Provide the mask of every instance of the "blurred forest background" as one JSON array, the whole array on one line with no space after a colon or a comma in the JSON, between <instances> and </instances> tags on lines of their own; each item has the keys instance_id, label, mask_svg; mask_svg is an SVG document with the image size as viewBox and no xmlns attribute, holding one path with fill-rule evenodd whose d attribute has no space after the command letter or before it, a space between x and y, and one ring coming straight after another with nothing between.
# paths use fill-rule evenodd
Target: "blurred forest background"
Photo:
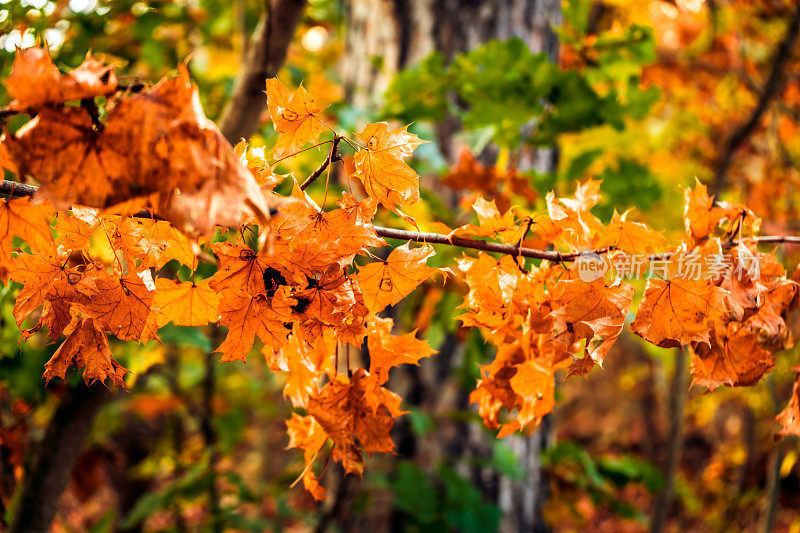
<instances>
[{"instance_id":1,"label":"blurred forest background","mask_svg":"<svg viewBox=\"0 0 800 533\"><path fill-rule=\"evenodd\" d=\"M766 234L796 235L800 229L800 45L800 6L793 0L308 0L195 0L136 2L129 0L0 0L0 76L9 75L15 49L46 41L58 66L75 68L89 50L116 63L123 83L156 81L187 60L206 111L233 143L244 137L267 147L276 138L265 110L264 79L276 75L291 88L301 83L318 99L324 99L333 120L351 131L377 119L413 123L411 130L430 142L417 150L413 166L423 179L423 201L411 213L420 223L466 224L476 194L495 199L500 207L520 206L523 213L542 210L547 190L570 193L578 179L603 179L603 201L595 213L605 219L627 210L677 242L683 229L681 188L701 179L718 198L742 200L762 218ZM302 453L286 449L285 421L291 414L279 383L255 349L245 365L219 362L211 351L219 342L219 330L165 326L158 332L164 344L118 345L113 351L129 370L129 392L87 393L77 379L44 387L40 370L55 349L37 336L21 344L12 312L17 287L0 287L0 515L7 525L26 478L48 475L30 468L51 442L68 434L87 435L75 463L51 456L49 468L72 469L70 484L58 500L54 531L593 531L800 531L800 446L793 436L774 443L774 417L790 397L790 368L799 361L797 348L779 354L776 372L752 388L689 389L687 362L681 351L653 348L626 332L599 370L557 385L557 407L534 436L515 435L499 440L485 428L467 399L491 353L478 331L460 327L457 317L465 286L457 278L425 285L389 311L403 332L416 328L440 353L392 376L388 387L402 395L409 413L395 429L396 455L373 456L361 481L331 464L321 479L331 496L319 505L294 482L303 471ZM307 177L325 156L324 150L306 152L279 171ZM351 158L344 157L330 186L345 188ZM435 266L451 265L462 251L440 247ZM796 248L783 246L783 257L794 266L800 257ZM323 183L309 192L322 197ZM10 100L0 86L0 104ZM9 120L12 132L23 119Z\"/></svg>"}]
</instances>

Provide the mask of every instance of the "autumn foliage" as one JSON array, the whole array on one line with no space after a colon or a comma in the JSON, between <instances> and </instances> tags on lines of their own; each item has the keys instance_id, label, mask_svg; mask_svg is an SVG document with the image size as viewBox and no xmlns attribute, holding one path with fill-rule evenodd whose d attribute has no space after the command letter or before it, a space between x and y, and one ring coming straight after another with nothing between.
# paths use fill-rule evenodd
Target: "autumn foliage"
<instances>
[{"instance_id":1,"label":"autumn foliage","mask_svg":"<svg viewBox=\"0 0 800 533\"><path fill-rule=\"evenodd\" d=\"M127 371L114 358L108 334L121 341L148 342L164 325L201 326L215 323L228 329L216 350L224 361L245 361L258 339L270 370L285 375L284 394L298 411L287 422L290 446L304 450L303 484L318 500L326 495L317 478L325 454L360 476L366 454L394 451L390 431L396 418L404 414L401 397L385 387L392 368L434 355L431 347L412 332L395 334L393 321L379 314L426 282L457 277L467 284L461 323L478 328L497 351L470 396L485 424L501 437L517 431L532 431L553 408L556 375L580 376L601 365L628 322L633 332L656 346L688 349L694 386L753 385L773 368L775 353L790 343L785 317L799 302L798 287L772 253L757 249L760 220L744 206L715 202L701 183L685 191L683 240L669 245L661 233L616 212L607 224L591 213L601 198L600 181L580 182L571 198L547 194L545 212L517 218L513 208L478 197L473 206L478 223L439 229L447 235L484 239L512 246L518 252L499 256L468 251L450 269L428 266L432 245L403 243L382 256L375 250L387 245L372 222L379 208L415 224L402 210L420 200L419 177L407 162L423 141L403 127L374 122L352 136L342 134L302 85L293 92L276 79L266 80L266 97L278 140L267 157L245 144L232 148L204 114L186 68L152 86L120 86L113 69L90 57L72 72L60 73L44 49L31 48L19 52L5 87L15 99L9 109L32 117L22 128L0 141L0 166L40 186L32 198L11 196L0 203L0 279L21 284L13 314L27 338L41 330L58 348L44 369L44 379L65 378L70 367L83 371L83 380L125 387ZM303 179L275 175L275 164L311 146L327 147L330 165L341 142L354 147L352 191L320 207L302 190ZM636 254L666 263L665 270L650 276L641 301L635 301L635 287L619 275L582 279L576 254L593 249L610 262ZM502 174L485 169L466 153L455 172L488 174L493 188L526 192L512 170ZM747 271L702 270L697 277L686 276L687 264L723 254L758 267ZM800 377L790 403L779 416L779 435L800 434ZM557 259L525 260L529 244L558 253ZM296 180L286 197L271 190L279 183ZM199 263L215 264L216 272L204 279ZM89 243L101 242L107 254L95 255ZM352 355L365 346L369 361ZM312 177L325 179L329 165Z\"/></svg>"}]
</instances>

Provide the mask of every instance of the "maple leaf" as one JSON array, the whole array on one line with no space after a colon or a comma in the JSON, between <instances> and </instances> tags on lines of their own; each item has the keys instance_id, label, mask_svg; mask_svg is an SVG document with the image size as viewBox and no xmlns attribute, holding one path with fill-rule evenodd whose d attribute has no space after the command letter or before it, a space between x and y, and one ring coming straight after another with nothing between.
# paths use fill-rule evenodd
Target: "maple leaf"
<instances>
[{"instance_id":1,"label":"maple leaf","mask_svg":"<svg viewBox=\"0 0 800 533\"><path fill-rule=\"evenodd\" d=\"M335 375L334 360L334 354L337 347L337 340L333 330L327 329L324 333L308 343L304 338L296 333L289 337L287 344L277 353L267 346L262 352L267 360L271 370L287 372L286 384L283 390L284 397L289 398L293 406L307 408L309 396L318 392L318 379L325 374L329 376Z\"/></svg>"},{"instance_id":2,"label":"maple leaf","mask_svg":"<svg viewBox=\"0 0 800 533\"><path fill-rule=\"evenodd\" d=\"M276 249L281 249L281 257L296 270L311 276L335 263L342 265L349 264L356 254L365 253L367 248L385 245L385 241L377 236L374 227L363 219L358 211L342 209L323 212L296 186L294 201L282 209L280 214L273 219L280 239L276 244Z\"/></svg>"},{"instance_id":3,"label":"maple leaf","mask_svg":"<svg viewBox=\"0 0 800 533\"><path fill-rule=\"evenodd\" d=\"M726 291L704 280L698 281L678 278L667 280L649 278L647 285L635 319L631 325L632 331L653 344L662 347L678 347L698 343L710 345L710 324L721 319L727 311L724 302Z\"/></svg>"},{"instance_id":4,"label":"maple leaf","mask_svg":"<svg viewBox=\"0 0 800 533\"><path fill-rule=\"evenodd\" d=\"M86 110L74 107L44 108L12 137L5 138L4 145L20 175L31 176L42 184L36 195L49 199L61 209L75 203L101 208L125 203L129 209L140 209L132 200L156 203L156 212L185 229L202 233L208 233L215 224L236 225L251 217L268 220L269 201L259 188L251 174L213 123L204 116L196 88L192 85L185 65L180 65L178 77L163 80L153 87L132 95L124 94L107 105L108 116L104 124L97 127Z\"/></svg>"},{"instance_id":5,"label":"maple leaf","mask_svg":"<svg viewBox=\"0 0 800 533\"><path fill-rule=\"evenodd\" d=\"M283 277L284 283L290 274L283 265L276 261L274 256L263 254L258 254L248 247L241 244L233 244L224 243L213 243L212 248L218 260L218 270L209 280L210 285L216 292L221 293L231 290L242 291L251 296L266 294L267 290L265 283L265 272L271 272L272 276L267 276L273 281L277 280L278 276Z\"/></svg>"},{"instance_id":6,"label":"maple leaf","mask_svg":"<svg viewBox=\"0 0 800 533\"><path fill-rule=\"evenodd\" d=\"M403 335L391 335L393 320L389 318L374 317L370 322L367 329L370 364L369 372L377 378L378 383L385 383L388 379L388 373L391 368L403 364L411 364L418 365L420 359L427 357L435 353L427 341L416 338L416 330Z\"/></svg>"},{"instance_id":7,"label":"maple leaf","mask_svg":"<svg viewBox=\"0 0 800 533\"><path fill-rule=\"evenodd\" d=\"M724 324L715 324L709 347L702 345L691 351L691 365L692 385L707 386L711 391L724 384L731 386L744 386L753 385L774 367L774 358L771 350L765 348L759 340L758 336L740 323L733 321Z\"/></svg>"},{"instance_id":8,"label":"maple leaf","mask_svg":"<svg viewBox=\"0 0 800 533\"><path fill-rule=\"evenodd\" d=\"M480 196L478 196L472 206L477 215L478 221L478 225L468 224L455 229L449 234L454 235L466 235L478 237L492 237L497 235L503 242L515 244L519 242L519 229L516 224L513 211L509 210L501 215L496 205L495 200L488 201Z\"/></svg>"},{"instance_id":9,"label":"maple leaf","mask_svg":"<svg viewBox=\"0 0 800 533\"><path fill-rule=\"evenodd\" d=\"M325 128L320 116L325 107L317 104L301 84L294 92L290 92L277 78L266 79L266 89L268 108L276 131L280 134L273 148L275 157L279 157L289 153L295 152L307 143L314 143Z\"/></svg>"},{"instance_id":10,"label":"maple leaf","mask_svg":"<svg viewBox=\"0 0 800 533\"><path fill-rule=\"evenodd\" d=\"M518 413L517 422L523 427L533 423L537 425L545 415L552 411L555 404L555 381L553 371L549 366L535 360L531 360L515 366L516 372L509 380L510 385L513 390L522 400Z\"/></svg>"},{"instance_id":11,"label":"maple leaf","mask_svg":"<svg viewBox=\"0 0 800 533\"><path fill-rule=\"evenodd\" d=\"M57 207L64 208L74 204L104 207L115 192L125 193L124 188L115 187L130 175L128 152L124 143L117 145L106 142L106 136L97 133L88 113L80 108L42 108L36 117L21 127L14 136L6 139L6 145L16 165L20 176L30 175L41 184L36 196L51 200ZM126 134L130 125L126 124Z\"/></svg>"},{"instance_id":12,"label":"maple leaf","mask_svg":"<svg viewBox=\"0 0 800 533\"><path fill-rule=\"evenodd\" d=\"M388 305L393 305L397 303L410 293L421 283L438 273L446 275L453 273L448 269L442 269L426 266L427 259L436 253L430 245L424 245L418 248L410 248L410 241L403 245L395 248L383 262L374 262L360 267L356 279L362 291L366 305L374 313L381 311Z\"/></svg>"},{"instance_id":13,"label":"maple leaf","mask_svg":"<svg viewBox=\"0 0 800 533\"><path fill-rule=\"evenodd\" d=\"M644 224L626 220L630 210L620 216L615 209L612 218L603 233L598 246L603 247L614 247L632 254L638 254L650 252L656 250L664 244L666 240L662 233L652 230Z\"/></svg>"},{"instance_id":14,"label":"maple leaf","mask_svg":"<svg viewBox=\"0 0 800 533\"><path fill-rule=\"evenodd\" d=\"M458 268L466 274L466 280L470 288L463 305L469 310L458 318L467 326L478 326L485 327L491 331L498 331L507 325L514 318L507 312L507 306L513 299L521 274L518 266L514 263L514 259L508 256L502 258L499 262L487 254L480 252L477 258L466 256L457 260Z\"/></svg>"},{"instance_id":15,"label":"maple leaf","mask_svg":"<svg viewBox=\"0 0 800 533\"><path fill-rule=\"evenodd\" d=\"M295 413L292 418L286 421L288 435L290 440L287 448L299 448L303 450L305 466L302 478L305 487L317 501L325 498L325 489L320 486L311 466L319 451L328 439L328 435L314 417L309 415L301 416Z\"/></svg>"},{"instance_id":16,"label":"maple leaf","mask_svg":"<svg viewBox=\"0 0 800 533\"><path fill-rule=\"evenodd\" d=\"M284 326L291 318L291 308L297 301L288 295L288 291L285 286L271 297L264 295L251 296L240 292L226 292L220 301L218 325L228 327L228 334L216 351L222 354L222 361L245 360L253 345L256 336L267 346L274 350L280 349L287 340L288 331Z\"/></svg>"},{"instance_id":17,"label":"maple leaf","mask_svg":"<svg viewBox=\"0 0 800 533\"><path fill-rule=\"evenodd\" d=\"M684 210L684 218L686 234L696 242L712 234L715 229L725 214L724 210L714 206L713 198L707 194L707 187L695 177L695 188L684 188L684 197L685 201Z\"/></svg>"},{"instance_id":18,"label":"maple leaf","mask_svg":"<svg viewBox=\"0 0 800 533\"><path fill-rule=\"evenodd\" d=\"M334 443L335 448L348 453L355 446L355 438L368 453L379 452L391 452L394 448L394 443L389 434L395 418L405 413L399 409L401 401L400 397L380 386L376 378L363 369L357 369L350 378L341 374L325 385L318 395L311 397L308 404L308 413L316 419ZM345 462L346 471L353 471L360 462L359 458L354 458L351 465Z\"/></svg>"},{"instance_id":19,"label":"maple leaf","mask_svg":"<svg viewBox=\"0 0 800 533\"><path fill-rule=\"evenodd\" d=\"M218 308L221 296L210 287L208 279L196 282L181 282L158 277L155 281L156 291L152 303L153 309L158 313L157 318L158 328L170 322L177 326L203 326L211 322L216 322L218 314Z\"/></svg>"},{"instance_id":20,"label":"maple leaf","mask_svg":"<svg viewBox=\"0 0 800 533\"><path fill-rule=\"evenodd\" d=\"M65 378L66 372L69 367L84 368L83 379L88 385L98 381L105 383L106 379L111 378L112 383L125 388L124 375L129 371L114 360L106 336L98 326L94 319L82 317L75 313L64 332L68 336L45 365L44 379L48 382L55 377Z\"/></svg>"},{"instance_id":21,"label":"maple leaf","mask_svg":"<svg viewBox=\"0 0 800 533\"><path fill-rule=\"evenodd\" d=\"M17 51L11 74L5 82L9 95L16 99L10 104L10 108L23 110L38 108L48 104L59 104L68 101L85 99L108 94L117 89L117 80L113 67L104 65L87 54L81 65L62 77L53 63L47 48L33 47Z\"/></svg>"},{"instance_id":22,"label":"maple leaf","mask_svg":"<svg viewBox=\"0 0 800 533\"><path fill-rule=\"evenodd\" d=\"M302 307L301 314L314 318L329 325L341 325L346 317L357 304L356 295L353 285L345 270L337 265L331 265L318 279L314 278L308 280L308 287L294 294L298 301L298 307Z\"/></svg>"},{"instance_id":23,"label":"maple leaf","mask_svg":"<svg viewBox=\"0 0 800 533\"><path fill-rule=\"evenodd\" d=\"M405 159L411 156L415 148L424 143L417 136L406 131L407 126L389 131L387 122L368 124L357 136L367 146L354 155L355 176L362 184L367 194L387 205L404 205L419 201L419 176L405 163Z\"/></svg>"},{"instance_id":24,"label":"maple leaf","mask_svg":"<svg viewBox=\"0 0 800 533\"><path fill-rule=\"evenodd\" d=\"M509 381L516 373L515 365L522 363L526 360L524 352L519 347L512 344L499 344L495 358L491 363L480 368L481 377L476 387L470 394L469 401L478 405L479 414L487 428L496 429L501 426L499 419L500 412L504 408L510 412L516 407L518 399L516 392L512 389Z\"/></svg>"},{"instance_id":25,"label":"maple leaf","mask_svg":"<svg viewBox=\"0 0 800 533\"><path fill-rule=\"evenodd\" d=\"M195 267L195 256L191 241L182 233L172 226L169 222L161 220L127 217L120 220L116 225L116 230L113 235L115 248L123 250L126 256L137 261L137 266L147 268L152 267L159 269L171 260L175 260L184 265L191 267Z\"/></svg>"},{"instance_id":26,"label":"maple leaf","mask_svg":"<svg viewBox=\"0 0 800 533\"><path fill-rule=\"evenodd\" d=\"M776 420L781 424L781 428L777 435L782 436L795 435L800 437L800 366L797 366L792 369L796 374L791 397L786 407L776 416Z\"/></svg>"},{"instance_id":27,"label":"maple leaf","mask_svg":"<svg viewBox=\"0 0 800 533\"><path fill-rule=\"evenodd\" d=\"M460 152L458 162L442 180L449 187L456 190L472 190L476 191L489 192L494 190L498 181L498 174L495 166L485 166L481 164L468 148L464 147Z\"/></svg>"},{"instance_id":28,"label":"maple leaf","mask_svg":"<svg viewBox=\"0 0 800 533\"><path fill-rule=\"evenodd\" d=\"M7 145L8 134L4 133L0 136L0 170L4 169L14 174L18 174L18 170Z\"/></svg>"},{"instance_id":29,"label":"maple leaf","mask_svg":"<svg viewBox=\"0 0 800 533\"><path fill-rule=\"evenodd\" d=\"M54 215L53 206L47 202L32 202L28 197L13 199L6 199L0 200L0 281L5 282L7 270L11 257L12 244L15 236L19 237L26 241L36 253L51 255L55 253L55 245L52 237L48 219Z\"/></svg>"},{"instance_id":30,"label":"maple leaf","mask_svg":"<svg viewBox=\"0 0 800 533\"><path fill-rule=\"evenodd\" d=\"M549 219L545 218L538 219L533 227L534 231L550 242L556 244L565 244L578 249L591 246L595 237L603 232L603 224L589 211L600 199L599 191L600 181L589 180L578 184L574 196L570 198L557 198L552 190L545 196Z\"/></svg>"},{"instance_id":31,"label":"maple leaf","mask_svg":"<svg viewBox=\"0 0 800 533\"><path fill-rule=\"evenodd\" d=\"M24 285L17 296L13 310L14 316L19 326L36 309L44 303L48 293L55 282L68 277L73 280L80 279L81 275L72 269L68 270L64 269L64 259L53 254L19 254L12 261L10 267L9 278Z\"/></svg>"},{"instance_id":32,"label":"maple leaf","mask_svg":"<svg viewBox=\"0 0 800 533\"><path fill-rule=\"evenodd\" d=\"M604 278L600 278L588 283L581 280L563 280L556 284L552 291L552 315L565 323L574 334L574 340L587 339L586 350L593 361L601 364L611 347L622 332L629 307L635 291L632 285L621 283L608 287ZM577 367L569 373L577 373ZM581 371L585 367L580 365Z\"/></svg>"},{"instance_id":33,"label":"maple leaf","mask_svg":"<svg viewBox=\"0 0 800 533\"><path fill-rule=\"evenodd\" d=\"M88 245L92 236L95 231L105 219L99 214L99 210L92 208L76 206L72 206L69 213L63 211L57 212L55 228L57 236L56 243L65 249L74 250L82 249Z\"/></svg>"},{"instance_id":34,"label":"maple leaf","mask_svg":"<svg viewBox=\"0 0 800 533\"><path fill-rule=\"evenodd\" d=\"M155 287L149 269L138 272L133 271L122 277L111 276L103 271L97 271L83 277L73 287L80 296L74 301L70 302L84 314L92 318L105 329L121 340L135 340L143 342L154 338L157 327L155 314L150 310L155 293Z\"/></svg>"},{"instance_id":35,"label":"maple leaf","mask_svg":"<svg viewBox=\"0 0 800 533\"><path fill-rule=\"evenodd\" d=\"M348 192L344 192L341 198L336 204L349 213L355 213L358 217L358 219L366 222L372 220L377 212L377 208L379 203L375 198L367 197L357 201L354 196Z\"/></svg>"}]
</instances>

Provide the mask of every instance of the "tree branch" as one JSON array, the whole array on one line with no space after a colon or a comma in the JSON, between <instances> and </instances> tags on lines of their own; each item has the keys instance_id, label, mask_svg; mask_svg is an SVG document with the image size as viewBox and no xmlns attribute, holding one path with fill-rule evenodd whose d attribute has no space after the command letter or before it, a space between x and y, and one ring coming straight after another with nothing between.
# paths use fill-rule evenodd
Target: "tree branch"
<instances>
[{"instance_id":1,"label":"tree branch","mask_svg":"<svg viewBox=\"0 0 800 533\"><path fill-rule=\"evenodd\" d=\"M430 244L440 244L524 257L539 259L544 259L555 262L572 261L584 254L589 253L603 254L613 250L613 247L608 247L580 252L564 253L526 248L480 240L471 238L433 233L423 233L376 226L375 227L377 235L386 238L398 239ZM741 239L746 242L780 244L800 244L800 237L792 236L763 236ZM662 253L658 254L650 254L647 258L656 260L669 258L671 253ZM722 248L732 248L738 245L738 242L722 242Z\"/></svg>"},{"instance_id":2,"label":"tree branch","mask_svg":"<svg viewBox=\"0 0 800 533\"><path fill-rule=\"evenodd\" d=\"M728 138L717 161L711 189L714 197L719 198L720 193L727 187L727 174L733 162L733 155L759 124L762 116L775 96L783 85L785 67L800 32L800 5L798 5L789 21L785 36L779 44L774 57L771 70L759 96L757 104L747 121L739 126Z\"/></svg>"},{"instance_id":3,"label":"tree branch","mask_svg":"<svg viewBox=\"0 0 800 533\"><path fill-rule=\"evenodd\" d=\"M603 254L613 251L616 247L607 247L579 252L561 253L556 251L532 249L514 245L504 244L466 237L433 233L416 232L378 226L374 226L378 236L386 238L403 240L429 244L439 244L537 259L543 259L555 262L573 261L582 255L588 253ZM0 193L11 197L32 196L39 187L4 180L0 186ZM800 236L760 236L741 239L741 241L759 244L800 244ZM333 148L326 160L303 184L302 188L306 187L319 175L325 170L335 156ZM159 220L163 219L147 210L142 210L130 216L134 218L150 218ZM668 259L672 254L667 252L647 255L650 260ZM722 248L732 248L738 245L738 241L726 241L721 243Z\"/></svg>"},{"instance_id":4,"label":"tree branch","mask_svg":"<svg viewBox=\"0 0 800 533\"><path fill-rule=\"evenodd\" d=\"M275 76L284 62L298 22L306 3L305 0L266 0L264 12L254 32L254 36L249 44L242 68L235 82L232 96L224 108L218 125L224 136L234 145L239 139L249 137L257 127L262 113L266 107L266 98L264 94L265 80Z\"/></svg>"},{"instance_id":5,"label":"tree branch","mask_svg":"<svg viewBox=\"0 0 800 533\"><path fill-rule=\"evenodd\" d=\"M339 143L341 140L341 136L335 135L333 139L331 149L328 155L321 165L300 185L300 189L304 190L314 182L328 167L333 162L341 159L337 152Z\"/></svg>"}]
</instances>

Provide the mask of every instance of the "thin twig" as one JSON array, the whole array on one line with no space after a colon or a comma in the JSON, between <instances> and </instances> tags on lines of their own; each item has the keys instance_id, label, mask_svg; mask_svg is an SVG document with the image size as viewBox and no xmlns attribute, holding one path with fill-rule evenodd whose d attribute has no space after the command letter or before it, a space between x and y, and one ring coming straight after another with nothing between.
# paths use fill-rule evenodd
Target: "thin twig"
<instances>
[{"instance_id":1,"label":"thin twig","mask_svg":"<svg viewBox=\"0 0 800 533\"><path fill-rule=\"evenodd\" d=\"M458 236L452 236L434 233L425 233L375 226L377 235L386 238L398 239L430 244L440 244L491 252L501 253L516 256L520 256L538 259L544 259L555 262L573 261L582 255L590 253L603 254L613 251L615 247L607 247L579 252L563 253L521 247ZM800 237L792 236L763 236L742 239L743 241L761 244L800 244ZM651 254L647 257L652 260L667 259L673 254L669 253L660 253L658 254ZM734 248L738 243L721 242L723 248Z\"/></svg>"},{"instance_id":2,"label":"thin twig","mask_svg":"<svg viewBox=\"0 0 800 533\"><path fill-rule=\"evenodd\" d=\"M330 151L327 157L317 169L300 185L300 189L304 190L314 182L328 167L333 161L340 160L340 157L337 152L339 142L341 141L342 137L335 135L333 139Z\"/></svg>"},{"instance_id":3,"label":"thin twig","mask_svg":"<svg viewBox=\"0 0 800 533\"><path fill-rule=\"evenodd\" d=\"M775 96L783 85L785 67L800 32L800 5L797 6L789 22L786 33L777 48L769 75L759 95L758 102L747 121L740 125L727 139L715 167L712 191L715 197L719 197L720 193L725 189L727 174L733 162L733 155L759 124L762 116Z\"/></svg>"},{"instance_id":4,"label":"thin twig","mask_svg":"<svg viewBox=\"0 0 800 533\"><path fill-rule=\"evenodd\" d=\"M36 191L37 191L38 187L8 180L3 180L0 186L0 194L4 194L10 197L16 197L33 196Z\"/></svg>"}]
</instances>

